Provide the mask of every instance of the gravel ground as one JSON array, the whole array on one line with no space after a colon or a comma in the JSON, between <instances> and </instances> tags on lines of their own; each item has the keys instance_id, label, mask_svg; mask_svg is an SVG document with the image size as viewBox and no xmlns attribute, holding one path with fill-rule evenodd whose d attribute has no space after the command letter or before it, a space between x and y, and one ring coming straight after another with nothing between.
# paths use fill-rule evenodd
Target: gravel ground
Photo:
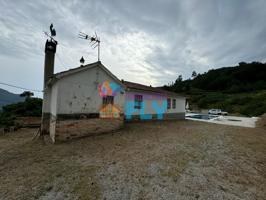
<instances>
[{"instance_id":1,"label":"gravel ground","mask_svg":"<svg viewBox=\"0 0 266 200\"><path fill-rule=\"evenodd\" d=\"M125 128L115 133L88 137L54 145L38 141L31 141L35 129L23 129L17 132L6 135L0 137L0 199L106 199L217 199L265 199L266 193L266 133L264 128L248 128L228 126L192 121L165 121L163 122L138 122L126 124Z\"/></svg>"}]
</instances>

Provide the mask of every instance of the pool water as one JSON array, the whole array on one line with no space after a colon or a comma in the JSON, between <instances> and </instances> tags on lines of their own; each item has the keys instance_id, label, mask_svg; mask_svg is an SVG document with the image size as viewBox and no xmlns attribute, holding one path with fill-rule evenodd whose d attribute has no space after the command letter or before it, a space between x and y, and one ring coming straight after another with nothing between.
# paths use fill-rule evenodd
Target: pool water
<instances>
[{"instance_id":1,"label":"pool water","mask_svg":"<svg viewBox=\"0 0 266 200\"><path fill-rule=\"evenodd\" d=\"M233 119L227 119L228 121L232 121L241 122L243 120Z\"/></svg>"},{"instance_id":2,"label":"pool water","mask_svg":"<svg viewBox=\"0 0 266 200\"><path fill-rule=\"evenodd\" d=\"M185 117L190 118L201 119L208 120L219 117L215 115L201 114L198 114L194 115L190 115Z\"/></svg>"}]
</instances>

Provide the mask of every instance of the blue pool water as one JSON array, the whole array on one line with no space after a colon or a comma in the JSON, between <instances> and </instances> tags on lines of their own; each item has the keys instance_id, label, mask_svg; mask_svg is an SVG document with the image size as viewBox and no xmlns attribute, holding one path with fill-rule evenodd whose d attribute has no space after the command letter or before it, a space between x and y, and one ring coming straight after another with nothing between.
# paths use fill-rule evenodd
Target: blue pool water
<instances>
[{"instance_id":1,"label":"blue pool water","mask_svg":"<svg viewBox=\"0 0 266 200\"><path fill-rule=\"evenodd\" d=\"M215 115L201 114L198 114L194 115L187 116L185 117L190 118L201 119L208 120L218 117Z\"/></svg>"}]
</instances>

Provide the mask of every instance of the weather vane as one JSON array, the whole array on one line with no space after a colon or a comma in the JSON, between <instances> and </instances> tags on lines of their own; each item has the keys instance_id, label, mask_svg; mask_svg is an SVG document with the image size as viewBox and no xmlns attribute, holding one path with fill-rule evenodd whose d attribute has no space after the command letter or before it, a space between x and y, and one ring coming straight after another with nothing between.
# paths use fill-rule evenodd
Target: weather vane
<instances>
[{"instance_id":1,"label":"weather vane","mask_svg":"<svg viewBox=\"0 0 266 200\"><path fill-rule=\"evenodd\" d=\"M100 38L97 36L96 31L94 36L90 36L84 33L80 32L79 33L79 38L87 40L91 41L90 42L90 44L93 49L97 47L98 47L98 61L100 61Z\"/></svg>"},{"instance_id":2,"label":"weather vane","mask_svg":"<svg viewBox=\"0 0 266 200\"><path fill-rule=\"evenodd\" d=\"M51 23L50 28L50 35L48 34L49 33L44 31L44 34L51 39L51 42L52 40L55 44L59 43L53 38L56 36L56 31L53 27L53 23Z\"/></svg>"}]
</instances>

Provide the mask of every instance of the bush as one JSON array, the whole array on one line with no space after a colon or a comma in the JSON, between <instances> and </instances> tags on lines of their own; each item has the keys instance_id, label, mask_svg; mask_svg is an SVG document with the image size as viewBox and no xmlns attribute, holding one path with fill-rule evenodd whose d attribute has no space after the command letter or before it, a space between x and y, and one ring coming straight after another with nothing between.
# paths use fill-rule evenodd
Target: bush
<instances>
[{"instance_id":1,"label":"bush","mask_svg":"<svg viewBox=\"0 0 266 200\"><path fill-rule=\"evenodd\" d=\"M258 92L248 93L236 94L232 95L220 93L206 93L199 95L191 95L189 100L192 107L194 106L197 107L205 109L217 108L228 112L231 113L239 114L249 116L257 116L266 113L266 91L256 91Z\"/></svg>"},{"instance_id":2,"label":"bush","mask_svg":"<svg viewBox=\"0 0 266 200\"><path fill-rule=\"evenodd\" d=\"M252 98L248 96L243 96L243 97L241 96L239 97L232 97L232 99L230 101L231 104L238 105L244 105L250 103L252 100Z\"/></svg>"},{"instance_id":3,"label":"bush","mask_svg":"<svg viewBox=\"0 0 266 200\"><path fill-rule=\"evenodd\" d=\"M0 115L0 127L6 127L13 126L14 124L15 117L9 114L1 112Z\"/></svg>"},{"instance_id":4,"label":"bush","mask_svg":"<svg viewBox=\"0 0 266 200\"><path fill-rule=\"evenodd\" d=\"M7 127L12 126L14 125L14 121L16 117L33 116L37 117L40 116L41 116L42 110L42 99L36 98L25 98L27 99L23 102L7 105L2 108L2 112L0 112L0 127Z\"/></svg>"},{"instance_id":5,"label":"bush","mask_svg":"<svg viewBox=\"0 0 266 200\"><path fill-rule=\"evenodd\" d=\"M249 104L246 106L242 107L241 111L240 109L240 114L246 115L249 116L257 116L261 115L265 112L266 108L266 104L263 104L262 102L259 102L255 103Z\"/></svg>"},{"instance_id":6,"label":"bush","mask_svg":"<svg viewBox=\"0 0 266 200\"><path fill-rule=\"evenodd\" d=\"M198 106L202 108L212 108L209 106L216 104L220 102L222 102L226 99L226 95L225 95L221 93L211 93L201 96L199 100L198 101Z\"/></svg>"},{"instance_id":7,"label":"bush","mask_svg":"<svg viewBox=\"0 0 266 200\"><path fill-rule=\"evenodd\" d=\"M28 98L23 102L21 102L4 106L3 108L3 112L6 113L12 114L18 116L41 116L42 108L42 99L36 98Z\"/></svg>"}]
</instances>

